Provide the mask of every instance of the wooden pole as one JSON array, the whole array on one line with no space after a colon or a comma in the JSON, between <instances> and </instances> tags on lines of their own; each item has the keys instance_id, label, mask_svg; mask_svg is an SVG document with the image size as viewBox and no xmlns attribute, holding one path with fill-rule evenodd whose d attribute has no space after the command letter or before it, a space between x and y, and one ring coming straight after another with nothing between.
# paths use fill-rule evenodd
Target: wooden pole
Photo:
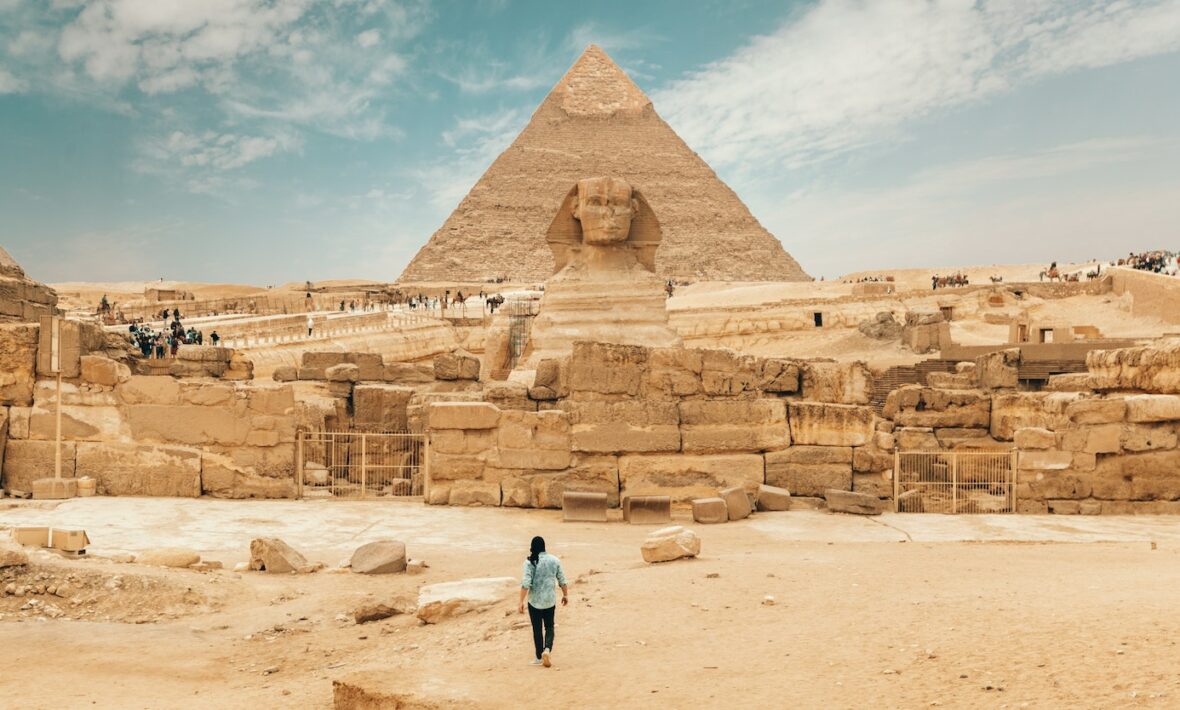
<instances>
[{"instance_id":1,"label":"wooden pole","mask_svg":"<svg viewBox=\"0 0 1180 710\"><path fill-rule=\"evenodd\" d=\"M56 381L56 422L55 445L55 479L60 480L62 477L62 374L59 366Z\"/></svg>"}]
</instances>

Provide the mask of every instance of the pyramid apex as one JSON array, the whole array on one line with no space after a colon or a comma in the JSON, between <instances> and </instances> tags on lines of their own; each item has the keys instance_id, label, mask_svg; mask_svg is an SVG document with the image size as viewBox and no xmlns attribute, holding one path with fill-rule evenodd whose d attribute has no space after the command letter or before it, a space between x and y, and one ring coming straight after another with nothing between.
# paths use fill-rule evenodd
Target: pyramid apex
<instances>
[{"instance_id":1,"label":"pyramid apex","mask_svg":"<svg viewBox=\"0 0 1180 710\"><path fill-rule=\"evenodd\" d=\"M590 43L550 93L550 98L558 102L560 107L567 115L586 117L607 117L619 114L635 114L643 112L652 102L599 45Z\"/></svg>"}]
</instances>

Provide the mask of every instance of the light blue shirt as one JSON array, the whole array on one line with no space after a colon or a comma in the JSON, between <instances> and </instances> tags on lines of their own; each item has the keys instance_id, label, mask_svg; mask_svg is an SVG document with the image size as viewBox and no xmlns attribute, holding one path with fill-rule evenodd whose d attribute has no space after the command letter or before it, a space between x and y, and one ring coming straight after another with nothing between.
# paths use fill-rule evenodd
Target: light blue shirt
<instances>
[{"instance_id":1,"label":"light blue shirt","mask_svg":"<svg viewBox=\"0 0 1180 710\"><path fill-rule=\"evenodd\" d=\"M529 590L528 603L536 609L547 609L555 606L557 602L556 586L567 586L567 581L560 560L554 556L542 551L535 566L526 559L523 566L522 582L521 587Z\"/></svg>"}]
</instances>

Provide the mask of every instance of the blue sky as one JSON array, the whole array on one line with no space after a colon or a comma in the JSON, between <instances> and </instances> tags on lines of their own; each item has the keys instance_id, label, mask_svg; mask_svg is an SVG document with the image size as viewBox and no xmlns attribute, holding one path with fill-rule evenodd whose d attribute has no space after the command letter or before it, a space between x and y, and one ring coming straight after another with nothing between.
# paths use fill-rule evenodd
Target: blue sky
<instances>
[{"instance_id":1,"label":"blue sky","mask_svg":"<svg viewBox=\"0 0 1180 710\"><path fill-rule=\"evenodd\" d=\"M0 0L0 242L34 277L44 281L173 279L264 284L347 277L393 280L590 41L602 45L654 101L657 110L720 174L811 274L829 277L860 269L1113 257L1131 250L1180 246L1180 0L851 1L764 2L726 0L569 3L513 0L91 0Z\"/></svg>"}]
</instances>

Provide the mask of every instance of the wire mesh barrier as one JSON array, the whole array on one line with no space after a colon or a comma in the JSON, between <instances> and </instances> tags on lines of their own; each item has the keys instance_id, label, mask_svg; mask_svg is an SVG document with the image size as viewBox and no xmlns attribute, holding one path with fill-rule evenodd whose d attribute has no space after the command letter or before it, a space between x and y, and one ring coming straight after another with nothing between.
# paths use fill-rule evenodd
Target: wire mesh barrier
<instances>
[{"instance_id":1,"label":"wire mesh barrier","mask_svg":"<svg viewBox=\"0 0 1180 710\"><path fill-rule=\"evenodd\" d=\"M532 300L524 301L510 301L505 305L509 316L509 347L508 370L514 369L519 363L527 347L531 331L532 319L539 313L539 301Z\"/></svg>"},{"instance_id":2,"label":"wire mesh barrier","mask_svg":"<svg viewBox=\"0 0 1180 710\"><path fill-rule=\"evenodd\" d=\"M950 452L909 451L895 453L894 480L894 499L896 512L957 513L1014 513L1016 509L1016 451L956 451Z\"/></svg>"},{"instance_id":3,"label":"wire mesh barrier","mask_svg":"<svg viewBox=\"0 0 1180 710\"><path fill-rule=\"evenodd\" d=\"M349 430L345 431L299 431L297 438L297 483L301 498L391 498L422 495L424 480L428 470L429 458L427 439L423 433Z\"/></svg>"}]
</instances>

